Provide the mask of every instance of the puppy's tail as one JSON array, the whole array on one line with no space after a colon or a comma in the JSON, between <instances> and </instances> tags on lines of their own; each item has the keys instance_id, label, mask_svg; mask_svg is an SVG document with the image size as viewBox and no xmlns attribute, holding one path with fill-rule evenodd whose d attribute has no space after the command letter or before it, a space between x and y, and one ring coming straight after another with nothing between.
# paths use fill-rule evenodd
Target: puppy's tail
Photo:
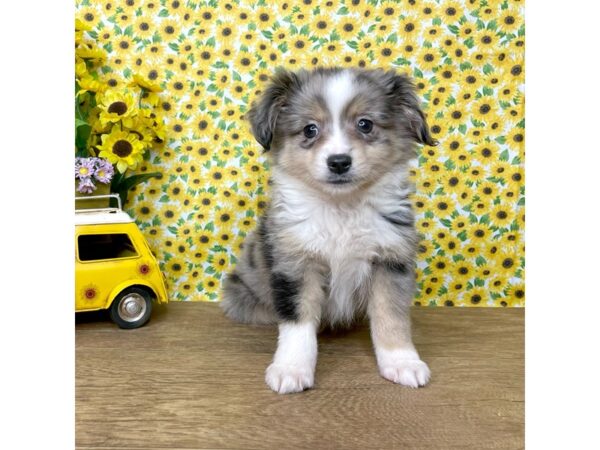
<instances>
[{"instance_id":1,"label":"puppy's tail","mask_svg":"<svg viewBox=\"0 0 600 450\"><path fill-rule=\"evenodd\" d=\"M263 302L238 273L234 271L227 276L223 283L223 299L221 302L221 306L227 316L231 319L242 323L253 324L274 324L277 322L275 312L267 303Z\"/></svg>"}]
</instances>

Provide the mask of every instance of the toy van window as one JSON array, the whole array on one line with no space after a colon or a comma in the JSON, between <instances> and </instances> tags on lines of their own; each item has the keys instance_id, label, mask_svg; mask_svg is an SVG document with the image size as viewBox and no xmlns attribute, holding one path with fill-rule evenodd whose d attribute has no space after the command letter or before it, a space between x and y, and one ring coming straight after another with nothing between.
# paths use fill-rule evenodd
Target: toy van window
<instances>
[{"instance_id":1,"label":"toy van window","mask_svg":"<svg viewBox=\"0 0 600 450\"><path fill-rule=\"evenodd\" d=\"M128 235L123 233L116 233L114 234L104 234L82 235L78 236L78 243L79 257L80 261L93 261L134 257L138 255Z\"/></svg>"}]
</instances>

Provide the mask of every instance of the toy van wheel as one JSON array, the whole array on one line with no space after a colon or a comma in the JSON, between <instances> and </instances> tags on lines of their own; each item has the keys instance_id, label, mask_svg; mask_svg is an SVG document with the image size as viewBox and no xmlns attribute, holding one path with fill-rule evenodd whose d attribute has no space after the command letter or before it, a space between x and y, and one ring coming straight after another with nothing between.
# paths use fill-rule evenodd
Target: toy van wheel
<instances>
[{"instance_id":1,"label":"toy van wheel","mask_svg":"<svg viewBox=\"0 0 600 450\"><path fill-rule=\"evenodd\" d=\"M150 294L147 290L137 287L131 287L124 290L116 297L111 306L110 311L111 320L117 324L120 328L127 329L131 329L140 327L148 321L152 312L152 299Z\"/></svg>"}]
</instances>

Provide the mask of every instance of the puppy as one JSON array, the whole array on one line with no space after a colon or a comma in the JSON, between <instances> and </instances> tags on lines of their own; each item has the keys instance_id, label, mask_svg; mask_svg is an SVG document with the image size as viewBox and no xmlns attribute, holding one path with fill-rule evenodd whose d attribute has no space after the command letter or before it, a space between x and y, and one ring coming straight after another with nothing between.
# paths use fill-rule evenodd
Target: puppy
<instances>
[{"instance_id":1,"label":"puppy","mask_svg":"<svg viewBox=\"0 0 600 450\"><path fill-rule=\"evenodd\" d=\"M317 333L320 327L347 325L367 314L380 375L390 381L415 388L426 384L430 376L429 368L420 358L412 343L409 312L415 288L414 264L417 239L409 196L414 189L409 180L409 161L415 157L415 143L435 145L409 78L391 71L335 69L293 72L278 71L248 114L253 134L258 142L272 154L272 199L255 232L248 235L236 267L224 280L222 307L228 317L241 322L255 324L277 323L279 328L278 346L273 361L266 370L266 384L277 393L298 392L313 386L317 354Z\"/></svg>"}]
</instances>

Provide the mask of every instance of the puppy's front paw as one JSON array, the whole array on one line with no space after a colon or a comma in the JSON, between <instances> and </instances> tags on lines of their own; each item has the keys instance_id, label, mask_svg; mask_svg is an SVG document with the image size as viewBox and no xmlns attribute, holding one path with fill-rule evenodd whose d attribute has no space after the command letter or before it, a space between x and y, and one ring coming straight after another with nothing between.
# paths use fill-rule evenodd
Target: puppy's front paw
<instances>
[{"instance_id":1,"label":"puppy's front paw","mask_svg":"<svg viewBox=\"0 0 600 450\"><path fill-rule=\"evenodd\" d=\"M430 371L426 363L421 360L417 352L413 349L388 349L376 348L376 353L380 375L392 382L415 388L426 385L430 378Z\"/></svg>"},{"instance_id":2,"label":"puppy's front paw","mask_svg":"<svg viewBox=\"0 0 600 450\"><path fill-rule=\"evenodd\" d=\"M313 387L314 383L314 371L310 367L306 367L293 365L285 365L273 363L267 368L266 372L265 381L272 390L281 394L300 392L306 389Z\"/></svg>"},{"instance_id":3,"label":"puppy's front paw","mask_svg":"<svg viewBox=\"0 0 600 450\"><path fill-rule=\"evenodd\" d=\"M425 362L419 359L398 359L398 360L379 366L380 374L389 381L414 388L426 385L430 378L430 370Z\"/></svg>"}]
</instances>

